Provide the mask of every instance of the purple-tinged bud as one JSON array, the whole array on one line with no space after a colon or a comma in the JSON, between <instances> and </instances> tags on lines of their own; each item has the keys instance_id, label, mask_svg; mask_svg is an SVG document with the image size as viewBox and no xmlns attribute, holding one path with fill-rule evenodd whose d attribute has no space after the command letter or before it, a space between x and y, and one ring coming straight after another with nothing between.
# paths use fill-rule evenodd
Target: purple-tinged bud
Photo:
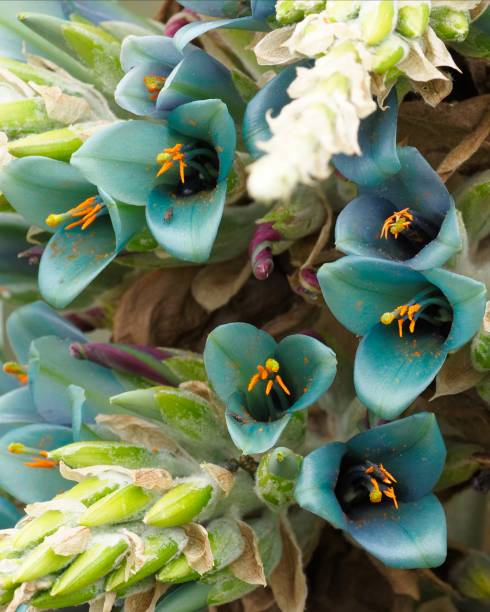
<instances>
[{"instance_id":1,"label":"purple-tinged bud","mask_svg":"<svg viewBox=\"0 0 490 612\"><path fill-rule=\"evenodd\" d=\"M272 247L273 243L282 240L282 234L274 228L272 222L265 222L258 225L253 235L249 245L249 254L252 266L254 276L259 280L266 280L272 272L274 267L272 252Z\"/></svg>"},{"instance_id":2,"label":"purple-tinged bud","mask_svg":"<svg viewBox=\"0 0 490 612\"><path fill-rule=\"evenodd\" d=\"M99 307L95 307L82 311L67 313L64 317L83 332L88 332L106 327L107 323L107 317L103 308Z\"/></svg>"},{"instance_id":3,"label":"purple-tinged bud","mask_svg":"<svg viewBox=\"0 0 490 612\"><path fill-rule=\"evenodd\" d=\"M17 257L20 259L24 259L27 258L29 265L38 265L39 263L45 247L41 245L35 245L22 252L18 253Z\"/></svg>"},{"instance_id":4,"label":"purple-tinged bud","mask_svg":"<svg viewBox=\"0 0 490 612\"><path fill-rule=\"evenodd\" d=\"M319 294L321 291L319 283L317 278L317 274L315 269L310 267L305 267L300 270L299 274L299 278L301 286L309 293L314 294Z\"/></svg>"},{"instance_id":5,"label":"purple-tinged bud","mask_svg":"<svg viewBox=\"0 0 490 612\"><path fill-rule=\"evenodd\" d=\"M169 352L158 348L145 346L101 343L72 343L70 347L70 354L77 359L85 359L122 373L139 376L153 382L167 386L171 384L165 376L161 367L161 362L172 356Z\"/></svg>"},{"instance_id":6,"label":"purple-tinged bud","mask_svg":"<svg viewBox=\"0 0 490 612\"><path fill-rule=\"evenodd\" d=\"M172 37L183 27L188 24L197 20L197 14L192 11L188 10L184 10L177 13L170 18L165 25L164 34L165 36Z\"/></svg>"}]
</instances>

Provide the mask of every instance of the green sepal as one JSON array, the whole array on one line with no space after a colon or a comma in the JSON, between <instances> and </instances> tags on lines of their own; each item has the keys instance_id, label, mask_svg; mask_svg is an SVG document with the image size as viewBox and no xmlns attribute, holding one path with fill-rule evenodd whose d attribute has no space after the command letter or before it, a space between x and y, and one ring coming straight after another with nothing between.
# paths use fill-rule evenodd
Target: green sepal
<instances>
[{"instance_id":1,"label":"green sepal","mask_svg":"<svg viewBox=\"0 0 490 612\"><path fill-rule=\"evenodd\" d=\"M155 494L131 483L122 487L99 500L89 507L79 518L78 524L89 527L95 527L103 525L120 523L131 519L135 517L155 498Z\"/></svg>"},{"instance_id":2,"label":"green sepal","mask_svg":"<svg viewBox=\"0 0 490 612\"><path fill-rule=\"evenodd\" d=\"M35 548L23 559L21 564L13 579L15 583L30 582L56 572L62 569L74 559L75 555L66 556L57 554L53 551L48 542L44 542Z\"/></svg>"},{"instance_id":3,"label":"green sepal","mask_svg":"<svg viewBox=\"0 0 490 612\"><path fill-rule=\"evenodd\" d=\"M206 507L210 502L213 495L213 487L209 484L197 483L192 481L188 481L180 484L173 488L156 502L145 515L144 520L145 524L161 527L176 527L190 522L196 518Z\"/></svg>"},{"instance_id":4,"label":"green sepal","mask_svg":"<svg viewBox=\"0 0 490 612\"><path fill-rule=\"evenodd\" d=\"M68 162L71 156L83 143L77 132L70 127L66 127L37 134L31 134L20 139L9 142L7 148L9 153L14 157L41 156Z\"/></svg>"},{"instance_id":5,"label":"green sepal","mask_svg":"<svg viewBox=\"0 0 490 612\"><path fill-rule=\"evenodd\" d=\"M413 2L405 4L399 7L398 12L398 19L396 29L399 33L408 38L418 38L424 34L429 24L430 14L430 2L420 1L422 2Z\"/></svg>"},{"instance_id":6,"label":"green sepal","mask_svg":"<svg viewBox=\"0 0 490 612\"><path fill-rule=\"evenodd\" d=\"M199 573L190 566L185 555L181 554L180 556L166 564L156 576L157 580L166 584L181 584L195 580L201 579Z\"/></svg>"},{"instance_id":7,"label":"green sepal","mask_svg":"<svg viewBox=\"0 0 490 612\"><path fill-rule=\"evenodd\" d=\"M471 551L455 568L452 572L452 582L463 595L471 600L481 600L483 605L490 600L490 554L478 551Z\"/></svg>"},{"instance_id":8,"label":"green sepal","mask_svg":"<svg viewBox=\"0 0 490 612\"><path fill-rule=\"evenodd\" d=\"M462 42L468 37L470 22L470 17L468 11L456 10L446 6L432 8L430 19L430 24L439 38L446 42Z\"/></svg>"},{"instance_id":9,"label":"green sepal","mask_svg":"<svg viewBox=\"0 0 490 612\"><path fill-rule=\"evenodd\" d=\"M486 311L484 317L483 324L479 331L473 339L471 345L471 359L474 369L483 373L490 371L490 302L487 302Z\"/></svg>"},{"instance_id":10,"label":"green sepal","mask_svg":"<svg viewBox=\"0 0 490 612\"><path fill-rule=\"evenodd\" d=\"M71 468L77 468L88 467L96 465L116 465L132 469L158 466L158 455L149 451L144 448L120 442L104 441L89 441L87 442L76 442L54 450L49 452L48 457L58 461L62 461Z\"/></svg>"},{"instance_id":11,"label":"green sepal","mask_svg":"<svg viewBox=\"0 0 490 612\"><path fill-rule=\"evenodd\" d=\"M23 526L16 530L16 531L9 540L11 552L17 552L40 543L46 537L54 532L61 526L67 522L68 518L66 514L59 510L49 510L28 522Z\"/></svg>"},{"instance_id":12,"label":"green sepal","mask_svg":"<svg viewBox=\"0 0 490 612\"><path fill-rule=\"evenodd\" d=\"M480 463L473 457L473 454L483 449L477 445L463 442L452 442L447 444L447 455L444 469L434 490L436 491L442 491L469 481L472 477L481 467Z\"/></svg>"},{"instance_id":13,"label":"green sepal","mask_svg":"<svg viewBox=\"0 0 490 612\"><path fill-rule=\"evenodd\" d=\"M22 135L28 133L45 131L60 126L61 124L49 118L47 114L44 101L39 97L33 97L7 102L0 103L0 130L6 133L9 138L14 138Z\"/></svg>"},{"instance_id":14,"label":"green sepal","mask_svg":"<svg viewBox=\"0 0 490 612\"><path fill-rule=\"evenodd\" d=\"M475 174L470 178L465 180L455 192L454 197L457 209L461 212L466 231L471 244L476 243L490 234L490 169L485 171Z\"/></svg>"},{"instance_id":15,"label":"green sepal","mask_svg":"<svg viewBox=\"0 0 490 612\"><path fill-rule=\"evenodd\" d=\"M40 593L33 598L31 602L34 607L38 609L45 609L49 610L56 609L63 609L72 606L77 606L90 601L95 598L103 592L103 587L101 582L100 582L75 592L67 594L63 594L55 596L51 595L49 591L45 591Z\"/></svg>"},{"instance_id":16,"label":"green sepal","mask_svg":"<svg viewBox=\"0 0 490 612\"><path fill-rule=\"evenodd\" d=\"M88 507L115 490L121 485L116 482L94 476L86 478L67 491L57 496L56 499L66 499L79 501Z\"/></svg>"}]
</instances>

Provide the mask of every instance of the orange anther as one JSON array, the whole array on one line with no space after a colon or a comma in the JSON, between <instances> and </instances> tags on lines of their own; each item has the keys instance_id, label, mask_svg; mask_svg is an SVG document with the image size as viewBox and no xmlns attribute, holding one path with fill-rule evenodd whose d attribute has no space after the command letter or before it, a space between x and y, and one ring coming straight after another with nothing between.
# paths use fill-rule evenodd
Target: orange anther
<instances>
[{"instance_id":1,"label":"orange anther","mask_svg":"<svg viewBox=\"0 0 490 612\"><path fill-rule=\"evenodd\" d=\"M269 395L272 389L274 381L273 380L269 380L267 383L266 390L266 392L265 390L267 396Z\"/></svg>"},{"instance_id":2,"label":"orange anther","mask_svg":"<svg viewBox=\"0 0 490 612\"><path fill-rule=\"evenodd\" d=\"M399 234L408 228L413 220L413 216L408 208L403 209L403 210L396 212L387 218L384 223L379 237L382 238L388 239L388 231L397 239Z\"/></svg>"}]
</instances>

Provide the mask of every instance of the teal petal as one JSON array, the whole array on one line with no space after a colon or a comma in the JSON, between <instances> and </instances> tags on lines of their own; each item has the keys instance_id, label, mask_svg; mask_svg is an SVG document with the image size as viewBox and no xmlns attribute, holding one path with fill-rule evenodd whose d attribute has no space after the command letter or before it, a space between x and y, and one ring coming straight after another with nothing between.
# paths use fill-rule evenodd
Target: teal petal
<instances>
[{"instance_id":1,"label":"teal petal","mask_svg":"<svg viewBox=\"0 0 490 612\"><path fill-rule=\"evenodd\" d=\"M447 552L447 534L445 514L441 504L434 495L428 495L418 500L406 503L401 502L397 511L393 505L371 504L363 509L355 519L349 522L347 531L362 547L389 567L407 569L437 567L444 562Z\"/></svg>"},{"instance_id":2,"label":"teal petal","mask_svg":"<svg viewBox=\"0 0 490 612\"><path fill-rule=\"evenodd\" d=\"M178 30L174 37L176 45L179 49L184 49L190 42L212 30L225 28L249 30L254 31L267 31L269 28L266 21L262 19L256 19L252 17L242 17L235 19L225 19L213 21L199 21L188 24Z\"/></svg>"},{"instance_id":3,"label":"teal petal","mask_svg":"<svg viewBox=\"0 0 490 612\"><path fill-rule=\"evenodd\" d=\"M179 135L171 131L167 126L140 120L132 120L112 125L92 135L72 157L71 162L86 178L115 199L130 204L145 206L150 192L157 184L167 182L172 184L176 181L173 173L169 172L157 179L156 175L159 169L155 158L164 148L171 147L179 142Z\"/></svg>"},{"instance_id":4,"label":"teal petal","mask_svg":"<svg viewBox=\"0 0 490 612\"><path fill-rule=\"evenodd\" d=\"M64 162L43 157L33 156L13 160L0 171L0 191L4 193L9 202L29 223L37 225L52 233L53 229L43 222L50 213L62 213L96 193L96 188L87 181L76 168Z\"/></svg>"},{"instance_id":5,"label":"teal petal","mask_svg":"<svg viewBox=\"0 0 490 612\"><path fill-rule=\"evenodd\" d=\"M124 248L130 238L144 226L144 211L139 207L117 203L106 194L100 193L109 213L100 217L86 229L82 230L80 226L67 230L61 227L47 244L42 256L39 269L39 286L43 298L55 307L64 308L74 300L114 259Z\"/></svg>"},{"instance_id":6,"label":"teal petal","mask_svg":"<svg viewBox=\"0 0 490 612\"><path fill-rule=\"evenodd\" d=\"M359 132L359 144L362 152L362 156L356 155L349 156L342 154L334 156L333 162L338 171L348 179L364 187L378 185L399 171L401 167L396 146L396 136L398 107L395 89L387 99L387 110L380 109L362 121Z\"/></svg>"},{"instance_id":7,"label":"teal petal","mask_svg":"<svg viewBox=\"0 0 490 612\"><path fill-rule=\"evenodd\" d=\"M391 311L400 304L404 304L428 285L423 275L398 263L379 259L356 256L348 256L331 263L325 264L319 269L318 278L325 302L337 319L353 333L362 335L368 332L371 327L379 322L379 317L385 312Z\"/></svg>"},{"instance_id":8,"label":"teal petal","mask_svg":"<svg viewBox=\"0 0 490 612\"><path fill-rule=\"evenodd\" d=\"M77 342L85 342L86 338L83 333L48 305L40 301L37 301L17 308L8 318L6 327L9 341L19 363L26 363L28 358L30 345L32 341L39 337L51 335Z\"/></svg>"},{"instance_id":9,"label":"teal petal","mask_svg":"<svg viewBox=\"0 0 490 612\"><path fill-rule=\"evenodd\" d=\"M184 54L176 48L173 39L165 36L140 36L130 35L125 38L122 44L120 57L122 69L126 72L136 66L143 64L157 64L168 70L168 74L183 58Z\"/></svg>"},{"instance_id":10,"label":"teal petal","mask_svg":"<svg viewBox=\"0 0 490 612\"><path fill-rule=\"evenodd\" d=\"M446 456L446 448L435 415L431 413L418 413L409 417L383 425L374 428L356 435L346 443L350 453L355 455L362 462L368 460L374 463L383 465L396 479L396 494L399 501L406 502L419 499L430 493L438 481L444 467Z\"/></svg>"},{"instance_id":11,"label":"teal petal","mask_svg":"<svg viewBox=\"0 0 490 612\"><path fill-rule=\"evenodd\" d=\"M370 410L380 418L391 420L400 415L432 381L444 363L447 353L444 347L444 337L422 321L418 321L414 335L406 331L401 339L395 323L389 326L377 324L361 340L356 354L354 366L354 383L358 397Z\"/></svg>"},{"instance_id":12,"label":"teal petal","mask_svg":"<svg viewBox=\"0 0 490 612\"><path fill-rule=\"evenodd\" d=\"M152 100L148 91L144 83L144 77L148 75L153 75L167 77L170 72L161 65L154 63L146 63L134 67L124 76L118 84L114 94L116 103L122 108L136 115L146 116L150 116L154 118L163 118L165 113L159 113L156 109L155 100Z\"/></svg>"},{"instance_id":13,"label":"teal petal","mask_svg":"<svg viewBox=\"0 0 490 612\"><path fill-rule=\"evenodd\" d=\"M131 389L132 385L123 385L120 379L110 370L87 361L81 361L71 357L69 352L70 340L62 340L51 335L34 341L31 346L31 356L28 370L30 386L34 402L38 411L47 421L55 423L70 424L72 419L72 399L68 389L69 385L75 385L84 389L86 396L86 402L85 407L88 420L92 421L98 413L109 413L117 411L109 403L110 397Z\"/></svg>"},{"instance_id":14,"label":"teal petal","mask_svg":"<svg viewBox=\"0 0 490 612\"><path fill-rule=\"evenodd\" d=\"M240 0L182 0L181 5L188 9L201 14L210 16L235 18L251 14L251 9L246 5L251 3Z\"/></svg>"},{"instance_id":15,"label":"teal petal","mask_svg":"<svg viewBox=\"0 0 490 612\"><path fill-rule=\"evenodd\" d=\"M8 500L0 496L0 529L4 529L13 528L18 521L22 518L22 514L18 508L14 504Z\"/></svg>"},{"instance_id":16,"label":"teal petal","mask_svg":"<svg viewBox=\"0 0 490 612\"><path fill-rule=\"evenodd\" d=\"M338 442L333 442L320 447L305 457L302 464L300 474L295 489L295 498L301 507L323 518L336 528L347 529L347 518L338 501L334 491L339 474L341 462L347 450L346 444Z\"/></svg>"},{"instance_id":17,"label":"teal petal","mask_svg":"<svg viewBox=\"0 0 490 612\"><path fill-rule=\"evenodd\" d=\"M220 182L213 191L203 191L193 195L181 197L174 195L172 191L164 186L157 188L151 192L146 210L146 216L148 227L159 244L171 255L178 259L198 263L204 262L208 260L216 237L223 213L226 198L227 182Z\"/></svg>"},{"instance_id":18,"label":"teal petal","mask_svg":"<svg viewBox=\"0 0 490 612\"><path fill-rule=\"evenodd\" d=\"M262 453L270 449L276 444L291 418L291 414L287 413L278 419L273 421L265 422L255 420L249 413L247 409L247 397L239 391L232 394L227 400L226 417L226 421L229 433L236 447L241 450L243 454L253 454Z\"/></svg>"},{"instance_id":19,"label":"teal petal","mask_svg":"<svg viewBox=\"0 0 490 612\"><path fill-rule=\"evenodd\" d=\"M0 396L0 436L13 429L26 425L38 423L42 420L34 404L29 388L25 386L12 390Z\"/></svg>"},{"instance_id":20,"label":"teal petal","mask_svg":"<svg viewBox=\"0 0 490 612\"><path fill-rule=\"evenodd\" d=\"M296 399L289 410L293 412L304 409L318 400L330 387L335 377L337 360L334 352L322 342L310 336L297 334L286 337L278 344L275 355L280 364L280 372L293 395Z\"/></svg>"},{"instance_id":21,"label":"teal petal","mask_svg":"<svg viewBox=\"0 0 490 612\"><path fill-rule=\"evenodd\" d=\"M487 291L484 284L471 278L442 269L437 269L424 272L424 276L444 293L452 306L453 314L453 322L448 336L443 347L447 351L452 351L458 349L471 339L479 329L484 315Z\"/></svg>"},{"instance_id":22,"label":"teal petal","mask_svg":"<svg viewBox=\"0 0 490 612\"><path fill-rule=\"evenodd\" d=\"M174 130L189 137L204 141L214 146L218 155L219 165L218 183L226 179L232 168L236 145L236 132L234 123L224 103L217 99L210 99L192 102L181 106L172 111L168 117L168 124Z\"/></svg>"},{"instance_id":23,"label":"teal petal","mask_svg":"<svg viewBox=\"0 0 490 612\"><path fill-rule=\"evenodd\" d=\"M207 375L220 399L225 402L237 390L245 391L251 377L255 373L258 364L263 364L266 359L273 355L277 345L273 338L265 332L249 324L243 323L229 323L215 328L208 336L204 352L204 361Z\"/></svg>"},{"instance_id":24,"label":"teal petal","mask_svg":"<svg viewBox=\"0 0 490 612\"><path fill-rule=\"evenodd\" d=\"M69 487L69 483L60 475L57 468L49 469L35 469L25 466L24 462L29 461L31 456L8 453L8 448L11 443L20 442L26 446L42 450L49 450L66 445L72 442L71 429L64 427L44 423L30 425L12 430L0 438L0 460L2 467L0 471L0 487L23 503L31 503L48 500Z\"/></svg>"},{"instance_id":25,"label":"teal petal","mask_svg":"<svg viewBox=\"0 0 490 612\"><path fill-rule=\"evenodd\" d=\"M71 425L73 440L75 442L89 440L95 440L99 439L85 423L91 420L87 413L86 404L86 394L84 389L75 385L69 385L68 390L71 402L72 420L72 425Z\"/></svg>"}]
</instances>

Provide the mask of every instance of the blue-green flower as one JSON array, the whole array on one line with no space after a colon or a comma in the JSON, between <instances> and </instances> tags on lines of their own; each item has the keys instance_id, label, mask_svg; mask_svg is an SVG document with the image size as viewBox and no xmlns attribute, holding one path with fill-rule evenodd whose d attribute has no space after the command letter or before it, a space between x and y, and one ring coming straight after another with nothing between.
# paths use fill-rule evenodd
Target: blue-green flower
<instances>
[{"instance_id":1,"label":"blue-green flower","mask_svg":"<svg viewBox=\"0 0 490 612\"><path fill-rule=\"evenodd\" d=\"M304 508L325 519L335 527L345 531L371 554L388 566L402 569L436 567L445 561L447 546L447 537L445 515L441 504L431 492L438 480L445 462L446 450L435 416L429 413L422 413L358 434L345 443L334 442L317 449L305 457L295 491L296 501Z\"/></svg>"},{"instance_id":2,"label":"blue-green flower","mask_svg":"<svg viewBox=\"0 0 490 612\"><path fill-rule=\"evenodd\" d=\"M236 139L234 123L224 103L219 100L205 100L184 104L170 113L166 124L157 124L146 121L128 121L115 124L95 134L72 156L72 164L82 172L88 180L117 200L122 199L130 205L145 206L148 227L159 244L169 253L177 258L195 262L202 262L208 259L219 227L226 198L228 176L232 168Z\"/></svg>"},{"instance_id":3,"label":"blue-green flower","mask_svg":"<svg viewBox=\"0 0 490 612\"><path fill-rule=\"evenodd\" d=\"M121 64L126 74L117 87L115 94L116 102L123 108L137 115L144 115L160 118L166 117L171 110L183 104L197 100L220 99L225 102L231 114L238 119L242 117L245 105L234 84L229 70L219 62L201 49L190 45L181 51L177 48L173 39L165 36L128 36L123 42L121 50Z\"/></svg>"},{"instance_id":4,"label":"blue-green flower","mask_svg":"<svg viewBox=\"0 0 490 612\"><path fill-rule=\"evenodd\" d=\"M27 157L11 161L0 173L0 187L12 206L29 222L53 233L42 254L38 275L40 292L44 299L56 307L63 308L71 302L109 265L125 246L129 239L145 225L143 210L116 200L86 180L77 169L64 162L42 157Z\"/></svg>"},{"instance_id":5,"label":"blue-green flower","mask_svg":"<svg viewBox=\"0 0 490 612\"><path fill-rule=\"evenodd\" d=\"M220 326L209 334L204 351L204 358L207 375L220 399L226 404L226 420L230 434L236 446L246 453L257 453L264 452L275 445L294 413L310 406L330 387L336 372L336 357L332 350L314 338L299 334L286 337L278 343L267 333L246 323L233 323Z\"/></svg>"},{"instance_id":6,"label":"blue-green flower","mask_svg":"<svg viewBox=\"0 0 490 612\"><path fill-rule=\"evenodd\" d=\"M189 42L211 30L223 28L265 31L269 29L266 19L275 13L275 0L228 0L183 0L179 3L189 9L202 14L221 18L217 20L190 23L179 30L174 37L179 48L184 48Z\"/></svg>"},{"instance_id":7,"label":"blue-green flower","mask_svg":"<svg viewBox=\"0 0 490 612\"><path fill-rule=\"evenodd\" d=\"M403 262L415 270L424 270L442 266L449 258L460 250L462 246L454 202L438 175L415 147L396 147L397 107L396 96L394 92L388 99L388 111L379 110L361 123L359 138L362 156L337 155L334 159L335 166L348 179L359 185L359 196L353 200L341 211L336 224L336 247L347 254L363 255Z\"/></svg>"},{"instance_id":8,"label":"blue-green flower","mask_svg":"<svg viewBox=\"0 0 490 612\"><path fill-rule=\"evenodd\" d=\"M392 419L398 416L431 382L443 364L448 353L459 348L472 338L480 326L485 306L486 287L473 279L439 268L422 272L415 271L403 264L380 259L350 255L331 263L325 264L319 269L318 278L325 301L336 318L352 332L363 337L356 354L354 372L354 383L359 398L367 407L381 418Z\"/></svg>"}]
</instances>

